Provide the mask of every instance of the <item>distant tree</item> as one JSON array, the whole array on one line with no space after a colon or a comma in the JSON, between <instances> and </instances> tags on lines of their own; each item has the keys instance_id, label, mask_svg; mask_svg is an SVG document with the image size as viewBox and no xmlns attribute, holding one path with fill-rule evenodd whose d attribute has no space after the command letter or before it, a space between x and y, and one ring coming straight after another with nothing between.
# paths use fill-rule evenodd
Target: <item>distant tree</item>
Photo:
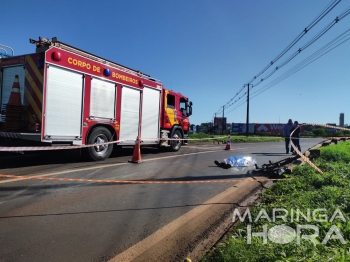
<instances>
[{"instance_id":1,"label":"distant tree","mask_svg":"<svg viewBox=\"0 0 350 262\"><path fill-rule=\"evenodd\" d=\"M349 131L345 130L339 130L337 133L337 135L342 136L350 136L350 129Z\"/></svg>"},{"instance_id":2,"label":"distant tree","mask_svg":"<svg viewBox=\"0 0 350 262\"><path fill-rule=\"evenodd\" d=\"M306 125L305 127L304 125L304 130L308 132L311 132L312 131L314 127L312 126L310 126Z\"/></svg>"},{"instance_id":3,"label":"distant tree","mask_svg":"<svg viewBox=\"0 0 350 262\"><path fill-rule=\"evenodd\" d=\"M316 136L325 136L327 135L327 131L323 128L314 128L312 131L312 133Z\"/></svg>"}]
</instances>

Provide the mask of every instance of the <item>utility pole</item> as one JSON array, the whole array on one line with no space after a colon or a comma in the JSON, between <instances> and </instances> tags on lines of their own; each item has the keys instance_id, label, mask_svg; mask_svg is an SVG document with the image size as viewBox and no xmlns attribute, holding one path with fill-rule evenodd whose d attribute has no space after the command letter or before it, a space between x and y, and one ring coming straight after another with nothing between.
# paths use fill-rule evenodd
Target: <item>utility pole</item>
<instances>
[{"instance_id":1,"label":"utility pole","mask_svg":"<svg viewBox=\"0 0 350 262\"><path fill-rule=\"evenodd\" d=\"M246 135L248 138L249 134L249 85L251 84L248 84L247 87L247 108L246 123Z\"/></svg>"},{"instance_id":2,"label":"utility pole","mask_svg":"<svg viewBox=\"0 0 350 262\"><path fill-rule=\"evenodd\" d=\"M225 106L223 106L223 111L222 124L222 134L224 134L224 123L225 125L224 120L224 110Z\"/></svg>"},{"instance_id":3,"label":"utility pole","mask_svg":"<svg viewBox=\"0 0 350 262\"><path fill-rule=\"evenodd\" d=\"M213 126L214 134L216 134L216 123L215 122L216 118L216 114L218 113L215 113L214 121L213 122Z\"/></svg>"}]
</instances>

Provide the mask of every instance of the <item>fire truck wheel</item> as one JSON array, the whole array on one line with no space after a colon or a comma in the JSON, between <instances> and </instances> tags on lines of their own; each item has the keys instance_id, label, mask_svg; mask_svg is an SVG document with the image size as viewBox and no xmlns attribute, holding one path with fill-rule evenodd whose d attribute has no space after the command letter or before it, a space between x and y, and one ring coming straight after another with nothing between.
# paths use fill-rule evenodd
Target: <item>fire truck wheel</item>
<instances>
[{"instance_id":1,"label":"fire truck wheel","mask_svg":"<svg viewBox=\"0 0 350 262\"><path fill-rule=\"evenodd\" d=\"M96 161L101 161L107 159L110 155L113 149L113 144L108 144L110 145L105 145L90 147L87 148L87 156L89 160ZM98 127L93 129L88 138L88 144L98 144L107 142L111 141L112 136L109 130L104 127Z\"/></svg>"},{"instance_id":2,"label":"fire truck wheel","mask_svg":"<svg viewBox=\"0 0 350 262\"><path fill-rule=\"evenodd\" d=\"M179 150L181 148L182 142L181 140L170 140L170 150L174 152ZM175 130L175 131L172 136L171 138L174 139L182 139L182 136L180 131L179 130Z\"/></svg>"}]
</instances>

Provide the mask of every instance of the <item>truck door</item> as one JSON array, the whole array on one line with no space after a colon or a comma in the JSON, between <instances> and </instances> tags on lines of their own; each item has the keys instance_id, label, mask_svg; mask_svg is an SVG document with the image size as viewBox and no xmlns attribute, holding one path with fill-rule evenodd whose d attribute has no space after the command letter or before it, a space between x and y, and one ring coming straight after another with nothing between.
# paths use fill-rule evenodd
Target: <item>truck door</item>
<instances>
[{"instance_id":1,"label":"truck door","mask_svg":"<svg viewBox=\"0 0 350 262\"><path fill-rule=\"evenodd\" d=\"M92 78L91 83L91 87L90 110L90 117L98 118L107 119L111 121L115 120L115 107L116 91L116 87L115 83L113 83L96 78Z\"/></svg>"},{"instance_id":2,"label":"truck door","mask_svg":"<svg viewBox=\"0 0 350 262\"><path fill-rule=\"evenodd\" d=\"M47 71L47 75L45 103L45 120L44 135L47 140L52 140L64 141L75 140L77 139L81 141L82 119L82 110L83 88L84 81L83 74L55 66L50 65Z\"/></svg>"},{"instance_id":3,"label":"truck door","mask_svg":"<svg viewBox=\"0 0 350 262\"><path fill-rule=\"evenodd\" d=\"M154 89L155 88L143 87L142 108L142 119L141 138L143 139L156 138L153 140L146 140L145 142L149 144L155 144L159 143L159 139L157 139L160 135L159 129L160 109L160 90Z\"/></svg>"},{"instance_id":4,"label":"truck door","mask_svg":"<svg viewBox=\"0 0 350 262\"><path fill-rule=\"evenodd\" d=\"M140 113L140 90L124 86L123 85L122 90L121 104L120 127L120 140L128 140L120 142L121 145L134 145L136 137L139 135Z\"/></svg>"}]
</instances>

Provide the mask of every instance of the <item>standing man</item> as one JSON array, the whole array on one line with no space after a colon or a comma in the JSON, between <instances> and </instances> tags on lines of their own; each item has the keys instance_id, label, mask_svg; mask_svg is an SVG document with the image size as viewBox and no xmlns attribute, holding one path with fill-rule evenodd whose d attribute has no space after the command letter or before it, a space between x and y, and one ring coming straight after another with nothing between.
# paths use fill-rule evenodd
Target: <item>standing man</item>
<instances>
[{"instance_id":1,"label":"standing man","mask_svg":"<svg viewBox=\"0 0 350 262\"><path fill-rule=\"evenodd\" d=\"M295 120L293 128L291 132L292 132L291 136L292 138L292 142L297 148L301 153L300 142L300 127L297 120L296 122ZM296 153L292 147L291 148L291 152L294 154L296 154Z\"/></svg>"},{"instance_id":2,"label":"standing man","mask_svg":"<svg viewBox=\"0 0 350 262\"><path fill-rule=\"evenodd\" d=\"M285 140L285 142L286 154L289 154L290 135L291 132L293 128L293 123L292 119L289 119L287 124L284 125L283 133Z\"/></svg>"}]
</instances>

